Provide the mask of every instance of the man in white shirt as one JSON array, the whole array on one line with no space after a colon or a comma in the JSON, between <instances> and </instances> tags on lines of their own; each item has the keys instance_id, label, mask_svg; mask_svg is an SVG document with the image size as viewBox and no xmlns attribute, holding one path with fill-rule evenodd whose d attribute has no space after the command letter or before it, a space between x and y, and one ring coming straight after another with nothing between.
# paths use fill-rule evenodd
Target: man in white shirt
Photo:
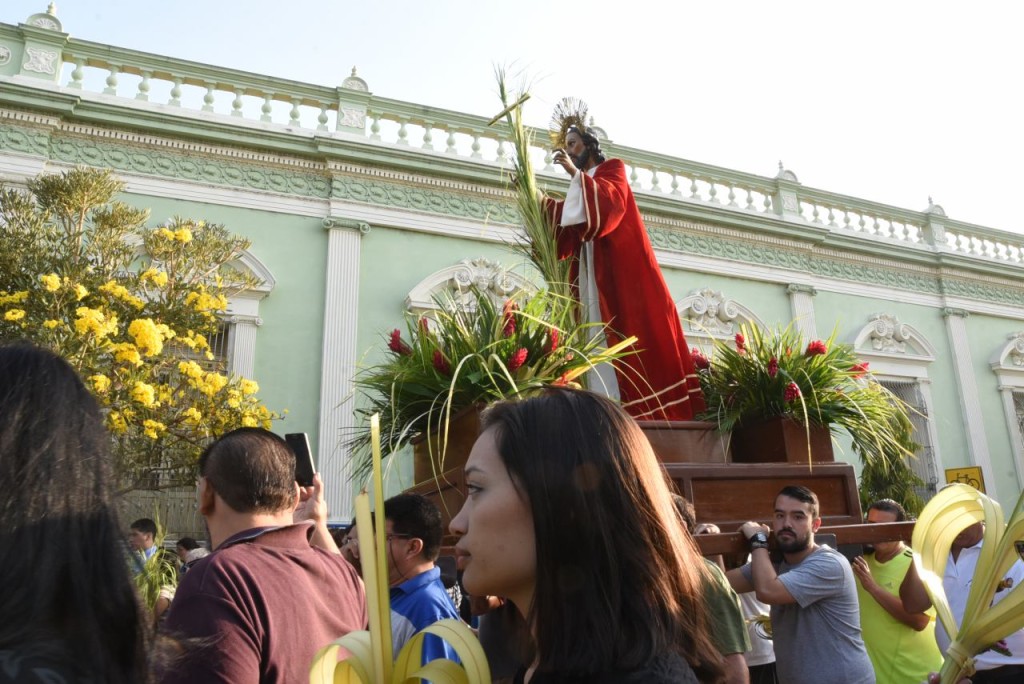
<instances>
[{"instance_id":1,"label":"man in white shirt","mask_svg":"<svg viewBox=\"0 0 1024 684\"><path fill-rule=\"evenodd\" d=\"M967 528L956 537L952 543L943 579L944 590L954 618L959 626L963 617L981 549L985 527L982 521ZM999 650L989 650L975 656L976 673L971 677L973 684L1019 684L1024 681L1024 629L1010 635L998 645ZM996 604L1024 579L1024 562L1017 560L1010 568L995 594L992 604ZM951 641L940 622L936 627L936 640L941 651L945 653Z\"/></svg>"}]
</instances>

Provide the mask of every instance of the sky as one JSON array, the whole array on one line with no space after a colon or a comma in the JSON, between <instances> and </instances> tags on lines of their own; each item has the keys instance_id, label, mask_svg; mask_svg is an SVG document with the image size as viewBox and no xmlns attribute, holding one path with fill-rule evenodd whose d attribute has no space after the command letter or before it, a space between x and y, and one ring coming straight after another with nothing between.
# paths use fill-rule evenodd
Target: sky
<instances>
[{"instance_id":1,"label":"sky","mask_svg":"<svg viewBox=\"0 0 1024 684\"><path fill-rule=\"evenodd\" d=\"M525 107L527 122L546 127L554 102L567 95L585 99L598 124L615 143L771 177L781 160L806 186L921 211L932 196L950 218L1024 234L1019 165L1024 156L1020 91L1024 44L1019 35L1024 3L1005 1L796 2L662 1L604 2L445 0L197 1L58 0L57 14L72 37L328 86L339 85L355 65L375 95L487 116L500 111L494 79L494 65L504 65L530 76L532 97ZM46 7L46 0L2 0L0 22L14 25Z\"/></svg>"}]
</instances>

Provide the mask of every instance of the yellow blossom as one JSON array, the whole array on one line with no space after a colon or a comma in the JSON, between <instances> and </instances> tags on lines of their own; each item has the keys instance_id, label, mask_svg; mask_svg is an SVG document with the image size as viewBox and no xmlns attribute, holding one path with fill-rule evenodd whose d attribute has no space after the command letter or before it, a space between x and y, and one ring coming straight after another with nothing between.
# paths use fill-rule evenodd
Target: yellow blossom
<instances>
[{"instance_id":1,"label":"yellow blossom","mask_svg":"<svg viewBox=\"0 0 1024 684\"><path fill-rule=\"evenodd\" d=\"M12 309L5 312L4 319L11 322L18 321L24 318L25 314L25 311L21 309Z\"/></svg>"},{"instance_id":2,"label":"yellow blossom","mask_svg":"<svg viewBox=\"0 0 1024 684\"><path fill-rule=\"evenodd\" d=\"M194 407L190 407L184 411L182 415L190 424L197 425L202 421L202 413Z\"/></svg>"},{"instance_id":3,"label":"yellow blossom","mask_svg":"<svg viewBox=\"0 0 1024 684\"><path fill-rule=\"evenodd\" d=\"M193 379L198 379L202 377L204 373L203 369L194 361L185 361L179 363L178 368L179 372Z\"/></svg>"},{"instance_id":4,"label":"yellow blossom","mask_svg":"<svg viewBox=\"0 0 1024 684\"><path fill-rule=\"evenodd\" d=\"M143 301L133 295L122 285L112 279L99 287L100 291L108 294L129 304L138 309L142 309L145 305Z\"/></svg>"},{"instance_id":5,"label":"yellow blossom","mask_svg":"<svg viewBox=\"0 0 1024 684\"><path fill-rule=\"evenodd\" d=\"M61 324L59 320L50 319L45 321L41 324L46 328L51 330L55 328Z\"/></svg>"},{"instance_id":6,"label":"yellow blossom","mask_svg":"<svg viewBox=\"0 0 1024 684\"><path fill-rule=\"evenodd\" d=\"M171 388L166 385L160 385L157 389L157 399L159 403L167 403L171 402L173 396L173 392Z\"/></svg>"},{"instance_id":7,"label":"yellow blossom","mask_svg":"<svg viewBox=\"0 0 1024 684\"><path fill-rule=\"evenodd\" d=\"M90 293L82 284L76 284L75 287L75 293L77 301L80 301Z\"/></svg>"},{"instance_id":8,"label":"yellow blossom","mask_svg":"<svg viewBox=\"0 0 1024 684\"><path fill-rule=\"evenodd\" d=\"M163 347L164 336L161 331L161 327L151 319L136 319L128 326L128 334L133 338L135 343L138 347L148 358L158 354L162 351ZM167 326L162 326L165 330Z\"/></svg>"},{"instance_id":9,"label":"yellow blossom","mask_svg":"<svg viewBox=\"0 0 1024 684\"><path fill-rule=\"evenodd\" d=\"M47 292L55 292L61 287L61 280L59 276L53 272L49 274L41 275L39 278Z\"/></svg>"},{"instance_id":10,"label":"yellow blossom","mask_svg":"<svg viewBox=\"0 0 1024 684\"><path fill-rule=\"evenodd\" d=\"M242 396L240 392L234 389L230 389L228 392L227 401L227 405L231 408L236 409L240 408Z\"/></svg>"},{"instance_id":11,"label":"yellow blossom","mask_svg":"<svg viewBox=\"0 0 1024 684\"><path fill-rule=\"evenodd\" d=\"M208 396L212 397L225 387L228 381L226 377L218 373L210 372L204 375L201 379L197 379L195 383L196 388Z\"/></svg>"},{"instance_id":12,"label":"yellow blossom","mask_svg":"<svg viewBox=\"0 0 1024 684\"><path fill-rule=\"evenodd\" d=\"M168 274L165 272L152 267L140 274L140 278L143 282L147 281L151 282L158 287L164 287L168 281Z\"/></svg>"},{"instance_id":13,"label":"yellow blossom","mask_svg":"<svg viewBox=\"0 0 1024 684\"><path fill-rule=\"evenodd\" d=\"M241 421L241 425L244 427L258 427L258 422L256 418L250 415L244 415Z\"/></svg>"},{"instance_id":14,"label":"yellow blossom","mask_svg":"<svg viewBox=\"0 0 1024 684\"><path fill-rule=\"evenodd\" d=\"M251 395L257 393L259 390L259 385L255 381L244 378L239 379L239 388L244 395Z\"/></svg>"},{"instance_id":15,"label":"yellow blossom","mask_svg":"<svg viewBox=\"0 0 1024 684\"><path fill-rule=\"evenodd\" d=\"M161 228L154 233L166 239L171 240L175 240L175 232L166 228Z\"/></svg>"},{"instance_id":16,"label":"yellow blossom","mask_svg":"<svg viewBox=\"0 0 1024 684\"><path fill-rule=\"evenodd\" d=\"M27 291L20 291L12 293L5 292L0 292L0 305L13 304L19 304L23 302L28 298L29 292Z\"/></svg>"},{"instance_id":17,"label":"yellow blossom","mask_svg":"<svg viewBox=\"0 0 1024 684\"><path fill-rule=\"evenodd\" d=\"M138 349L132 343L119 343L111 347L111 351L115 354L115 361L129 363L137 367L142 364L142 359Z\"/></svg>"},{"instance_id":18,"label":"yellow blossom","mask_svg":"<svg viewBox=\"0 0 1024 684\"><path fill-rule=\"evenodd\" d=\"M153 407L156 403L155 390L153 386L143 382L136 382L132 389L131 394L133 400L146 407Z\"/></svg>"},{"instance_id":19,"label":"yellow blossom","mask_svg":"<svg viewBox=\"0 0 1024 684\"><path fill-rule=\"evenodd\" d=\"M174 238L178 241L184 244L190 243L193 238L191 230L187 228L182 228L174 232Z\"/></svg>"},{"instance_id":20,"label":"yellow blossom","mask_svg":"<svg viewBox=\"0 0 1024 684\"><path fill-rule=\"evenodd\" d=\"M98 394L103 394L107 392L111 384L111 382L109 378L103 375L96 374L89 377L88 380L91 382L94 389Z\"/></svg>"},{"instance_id":21,"label":"yellow blossom","mask_svg":"<svg viewBox=\"0 0 1024 684\"><path fill-rule=\"evenodd\" d=\"M99 339L117 332L117 319L116 315L112 314L108 316L98 309L93 309L86 307L79 307L76 311L77 318L74 325L79 334L85 335L91 332Z\"/></svg>"},{"instance_id":22,"label":"yellow blossom","mask_svg":"<svg viewBox=\"0 0 1024 684\"><path fill-rule=\"evenodd\" d=\"M111 430L116 433L123 434L127 429L127 423L121 412L115 411L111 411L108 415L107 421Z\"/></svg>"},{"instance_id":23,"label":"yellow blossom","mask_svg":"<svg viewBox=\"0 0 1024 684\"><path fill-rule=\"evenodd\" d=\"M160 433L166 431L166 426L162 423L158 421L150 419L147 419L143 422L144 434L151 439L155 440L159 437Z\"/></svg>"}]
</instances>

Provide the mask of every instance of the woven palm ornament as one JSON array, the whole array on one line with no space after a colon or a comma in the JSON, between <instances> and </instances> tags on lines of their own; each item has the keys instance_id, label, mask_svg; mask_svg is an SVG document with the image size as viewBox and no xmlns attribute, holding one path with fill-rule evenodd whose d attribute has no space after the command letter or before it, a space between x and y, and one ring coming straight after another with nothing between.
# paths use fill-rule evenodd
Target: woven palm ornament
<instances>
[{"instance_id":1,"label":"woven palm ornament","mask_svg":"<svg viewBox=\"0 0 1024 684\"><path fill-rule=\"evenodd\" d=\"M588 131L587 121L588 113L588 105L578 98L566 97L556 104L549 127L549 132L553 146L557 148L564 148L566 144L566 137L570 128L575 126L581 131Z\"/></svg>"}]
</instances>

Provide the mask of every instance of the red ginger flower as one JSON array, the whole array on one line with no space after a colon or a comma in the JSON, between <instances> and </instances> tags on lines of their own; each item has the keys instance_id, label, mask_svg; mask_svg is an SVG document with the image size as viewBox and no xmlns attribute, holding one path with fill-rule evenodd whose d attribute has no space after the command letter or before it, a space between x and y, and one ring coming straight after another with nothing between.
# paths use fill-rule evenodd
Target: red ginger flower
<instances>
[{"instance_id":1,"label":"red ginger flower","mask_svg":"<svg viewBox=\"0 0 1024 684\"><path fill-rule=\"evenodd\" d=\"M548 353L553 353L557 349L559 341L559 332L557 328L552 328L549 332L549 338L550 342L549 344Z\"/></svg>"},{"instance_id":2,"label":"red ginger flower","mask_svg":"<svg viewBox=\"0 0 1024 684\"><path fill-rule=\"evenodd\" d=\"M507 365L509 371L513 372L520 368L526 362L528 355L528 350L525 348L520 348L512 354L509 359Z\"/></svg>"},{"instance_id":3,"label":"red ginger flower","mask_svg":"<svg viewBox=\"0 0 1024 684\"><path fill-rule=\"evenodd\" d=\"M786 387L784 391L784 399L786 402L790 402L794 401L802 395L797 384L791 381Z\"/></svg>"},{"instance_id":4,"label":"red ginger flower","mask_svg":"<svg viewBox=\"0 0 1024 684\"><path fill-rule=\"evenodd\" d=\"M710 360L698 349L695 348L691 350L691 357L695 368L699 370L705 370L710 368Z\"/></svg>"},{"instance_id":5,"label":"red ginger flower","mask_svg":"<svg viewBox=\"0 0 1024 684\"><path fill-rule=\"evenodd\" d=\"M767 370L769 377L773 378L777 375L779 368L778 359L774 356L770 358L768 363Z\"/></svg>"},{"instance_id":6,"label":"red ginger flower","mask_svg":"<svg viewBox=\"0 0 1024 684\"><path fill-rule=\"evenodd\" d=\"M434 368L439 372L445 375L451 375L451 367L449 362L440 350L434 350L432 362Z\"/></svg>"},{"instance_id":7,"label":"red ginger flower","mask_svg":"<svg viewBox=\"0 0 1024 684\"><path fill-rule=\"evenodd\" d=\"M823 355L827 353L827 348L824 342L820 340L815 340L809 343L805 352L805 356L809 357L817 355Z\"/></svg>"},{"instance_id":8,"label":"red ginger flower","mask_svg":"<svg viewBox=\"0 0 1024 684\"><path fill-rule=\"evenodd\" d=\"M421 316L419 319L419 326L422 334L429 334L429 322L426 316Z\"/></svg>"},{"instance_id":9,"label":"red ginger flower","mask_svg":"<svg viewBox=\"0 0 1024 684\"><path fill-rule=\"evenodd\" d=\"M734 338L737 351L741 355L745 353L746 349L745 344L745 338L741 333L737 333Z\"/></svg>"},{"instance_id":10,"label":"red ginger flower","mask_svg":"<svg viewBox=\"0 0 1024 684\"><path fill-rule=\"evenodd\" d=\"M388 344L388 348L393 352L400 355L408 355L412 353L411 349L401 338L401 334L400 330L396 328L391 332Z\"/></svg>"},{"instance_id":11,"label":"red ginger flower","mask_svg":"<svg viewBox=\"0 0 1024 684\"><path fill-rule=\"evenodd\" d=\"M850 370L854 373L853 377L858 378L862 377L868 372L869 368L869 362L862 362L852 366Z\"/></svg>"},{"instance_id":12,"label":"red ginger flower","mask_svg":"<svg viewBox=\"0 0 1024 684\"><path fill-rule=\"evenodd\" d=\"M507 338L512 336L516 331L516 327L515 312L519 310L517 303L513 300L507 300L503 306L503 336Z\"/></svg>"}]
</instances>

